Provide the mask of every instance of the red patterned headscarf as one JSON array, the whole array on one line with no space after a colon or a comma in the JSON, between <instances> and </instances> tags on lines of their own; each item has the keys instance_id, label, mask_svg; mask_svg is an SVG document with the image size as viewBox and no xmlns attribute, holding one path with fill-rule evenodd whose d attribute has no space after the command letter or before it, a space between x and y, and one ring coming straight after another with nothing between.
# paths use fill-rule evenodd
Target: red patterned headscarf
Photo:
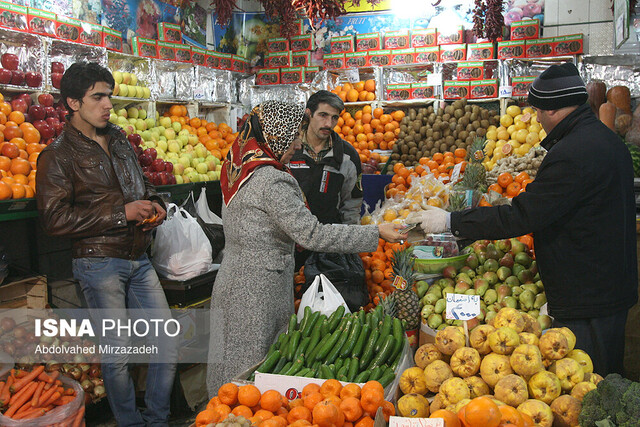
<instances>
[{"instance_id":1,"label":"red patterned headscarf","mask_svg":"<svg viewBox=\"0 0 640 427\"><path fill-rule=\"evenodd\" d=\"M296 136L304 113L304 106L278 101L267 101L254 108L228 153L223 165L221 177L221 187L224 203L228 205L238 190L250 177L257 167L270 165L282 170L287 170L286 166L281 163L280 159L289 148Z\"/></svg>"}]
</instances>

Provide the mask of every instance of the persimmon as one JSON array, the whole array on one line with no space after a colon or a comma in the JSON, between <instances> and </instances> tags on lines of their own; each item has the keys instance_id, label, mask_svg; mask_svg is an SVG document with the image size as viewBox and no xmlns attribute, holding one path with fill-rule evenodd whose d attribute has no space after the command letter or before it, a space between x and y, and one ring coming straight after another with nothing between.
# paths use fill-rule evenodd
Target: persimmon
<instances>
[{"instance_id":1,"label":"persimmon","mask_svg":"<svg viewBox=\"0 0 640 427\"><path fill-rule=\"evenodd\" d=\"M433 412L428 418L442 418L444 421L444 427L460 427L461 425L460 421L457 415L449 410L444 409L440 409Z\"/></svg>"},{"instance_id":2,"label":"persimmon","mask_svg":"<svg viewBox=\"0 0 640 427\"><path fill-rule=\"evenodd\" d=\"M305 420L311 423L312 419L312 412L307 408L303 406L297 406L292 408L287 417L288 422L291 424L297 421L301 420Z\"/></svg>"},{"instance_id":3,"label":"persimmon","mask_svg":"<svg viewBox=\"0 0 640 427\"><path fill-rule=\"evenodd\" d=\"M497 179L497 183L504 189L506 189L508 185L512 183L513 182L513 178L511 174L507 172L503 172L505 173L500 174Z\"/></svg>"},{"instance_id":4,"label":"persimmon","mask_svg":"<svg viewBox=\"0 0 640 427\"><path fill-rule=\"evenodd\" d=\"M268 390L261 396L260 401L260 406L264 409L273 412L277 411L282 405L282 395L278 391L272 390Z\"/></svg>"},{"instance_id":5,"label":"persimmon","mask_svg":"<svg viewBox=\"0 0 640 427\"><path fill-rule=\"evenodd\" d=\"M305 407L310 410L313 411L314 407L319 403L324 400L324 396L318 391L314 391L316 392L312 392L305 397L303 398L304 404Z\"/></svg>"},{"instance_id":6,"label":"persimmon","mask_svg":"<svg viewBox=\"0 0 640 427\"><path fill-rule=\"evenodd\" d=\"M253 416L253 413L249 407L245 405L239 405L234 408L233 407L232 413L236 416L241 416L247 419L248 419Z\"/></svg>"},{"instance_id":7,"label":"persimmon","mask_svg":"<svg viewBox=\"0 0 640 427\"><path fill-rule=\"evenodd\" d=\"M208 425L217 423L219 421L219 417L217 413L211 409L206 409L200 412L197 416L195 422L196 427L203 427Z\"/></svg>"}]
</instances>

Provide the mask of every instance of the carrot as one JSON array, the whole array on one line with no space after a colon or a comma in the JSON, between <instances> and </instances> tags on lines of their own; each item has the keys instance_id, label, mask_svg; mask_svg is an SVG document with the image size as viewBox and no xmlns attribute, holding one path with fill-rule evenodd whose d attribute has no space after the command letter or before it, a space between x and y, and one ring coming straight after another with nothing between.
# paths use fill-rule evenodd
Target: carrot
<instances>
[{"instance_id":1,"label":"carrot","mask_svg":"<svg viewBox=\"0 0 640 427\"><path fill-rule=\"evenodd\" d=\"M32 402L28 401L23 405L15 412L14 417L20 414L22 414L34 408L32 406L31 408L31 403Z\"/></svg>"},{"instance_id":2,"label":"carrot","mask_svg":"<svg viewBox=\"0 0 640 427\"><path fill-rule=\"evenodd\" d=\"M76 397L74 396L62 396L52 403L55 404L53 405L59 406L67 404L75 400Z\"/></svg>"},{"instance_id":3,"label":"carrot","mask_svg":"<svg viewBox=\"0 0 640 427\"><path fill-rule=\"evenodd\" d=\"M21 420L31 419L39 417L43 415L47 412L44 408L32 408L32 409L26 412L15 417L13 418L16 419L23 419Z\"/></svg>"},{"instance_id":4,"label":"carrot","mask_svg":"<svg viewBox=\"0 0 640 427\"><path fill-rule=\"evenodd\" d=\"M13 384L10 389L13 393L18 391L38 377L44 370L44 365L40 365L32 371Z\"/></svg>"},{"instance_id":5,"label":"carrot","mask_svg":"<svg viewBox=\"0 0 640 427\"><path fill-rule=\"evenodd\" d=\"M71 388L69 388L64 391L64 395L71 396L75 396L76 394L75 390Z\"/></svg>"},{"instance_id":6,"label":"carrot","mask_svg":"<svg viewBox=\"0 0 640 427\"><path fill-rule=\"evenodd\" d=\"M17 369L12 369L11 371L11 375L14 376L14 379L21 378L25 376L26 376L27 372L25 370Z\"/></svg>"},{"instance_id":7,"label":"carrot","mask_svg":"<svg viewBox=\"0 0 640 427\"><path fill-rule=\"evenodd\" d=\"M39 406L39 399L42 392L46 383L43 381L38 381L38 386L34 394L31 403L31 407L35 407Z\"/></svg>"},{"instance_id":8,"label":"carrot","mask_svg":"<svg viewBox=\"0 0 640 427\"><path fill-rule=\"evenodd\" d=\"M41 406L45 406L43 404L57 391L57 387L50 387L49 390L44 391L40 397L39 402L40 407Z\"/></svg>"},{"instance_id":9,"label":"carrot","mask_svg":"<svg viewBox=\"0 0 640 427\"><path fill-rule=\"evenodd\" d=\"M44 372L43 372L39 375L38 376L38 380L43 381L47 383L53 383L54 381L54 379L46 373Z\"/></svg>"},{"instance_id":10,"label":"carrot","mask_svg":"<svg viewBox=\"0 0 640 427\"><path fill-rule=\"evenodd\" d=\"M14 415L17 410L29 400L37 387L37 384L33 382L26 386L26 391L12 404L10 406L4 414L4 416L11 417Z\"/></svg>"},{"instance_id":11,"label":"carrot","mask_svg":"<svg viewBox=\"0 0 640 427\"><path fill-rule=\"evenodd\" d=\"M56 380L55 383L56 386L62 386L62 384L61 380Z\"/></svg>"},{"instance_id":12,"label":"carrot","mask_svg":"<svg viewBox=\"0 0 640 427\"><path fill-rule=\"evenodd\" d=\"M14 378L14 377L10 375L7 379L6 384L5 382L4 386L0 392L0 407L5 406L9 401L11 397L10 391L10 387L13 383L15 379Z\"/></svg>"},{"instance_id":13,"label":"carrot","mask_svg":"<svg viewBox=\"0 0 640 427\"><path fill-rule=\"evenodd\" d=\"M52 382L56 380L57 380L58 376L60 375L60 371L55 371L51 373L50 372L49 376L52 380Z\"/></svg>"},{"instance_id":14,"label":"carrot","mask_svg":"<svg viewBox=\"0 0 640 427\"><path fill-rule=\"evenodd\" d=\"M11 405L23 395L26 391L26 387L24 388L18 392L14 393L11 397L10 402L9 400L9 405Z\"/></svg>"},{"instance_id":15,"label":"carrot","mask_svg":"<svg viewBox=\"0 0 640 427\"><path fill-rule=\"evenodd\" d=\"M85 409L84 405L80 407L77 413L73 422L72 427L78 427L81 425L84 415Z\"/></svg>"},{"instance_id":16,"label":"carrot","mask_svg":"<svg viewBox=\"0 0 640 427\"><path fill-rule=\"evenodd\" d=\"M57 392L53 393L50 398L42 403L41 402L41 406L46 406L52 403L56 400L61 397L61 395L59 391L55 391Z\"/></svg>"}]
</instances>

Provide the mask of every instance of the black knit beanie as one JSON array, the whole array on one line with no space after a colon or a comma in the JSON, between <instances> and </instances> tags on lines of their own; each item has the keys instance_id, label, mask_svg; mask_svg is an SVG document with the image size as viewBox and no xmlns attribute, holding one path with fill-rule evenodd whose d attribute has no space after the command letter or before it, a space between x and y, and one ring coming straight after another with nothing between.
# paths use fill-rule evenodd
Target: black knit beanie
<instances>
[{"instance_id":1,"label":"black knit beanie","mask_svg":"<svg viewBox=\"0 0 640 427\"><path fill-rule=\"evenodd\" d=\"M565 107L584 104L588 99L588 94L586 90L585 84L579 75L578 70L573 63L565 63L561 65L552 65L534 80L529 90L528 99L528 103L533 106L542 110L557 110Z\"/></svg>"}]
</instances>

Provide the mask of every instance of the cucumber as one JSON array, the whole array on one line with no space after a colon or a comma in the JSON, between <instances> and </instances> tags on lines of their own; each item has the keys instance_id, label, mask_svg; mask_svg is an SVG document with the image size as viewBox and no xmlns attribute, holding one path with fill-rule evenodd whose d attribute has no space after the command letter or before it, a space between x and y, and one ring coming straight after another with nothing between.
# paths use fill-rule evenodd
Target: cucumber
<instances>
[{"instance_id":1,"label":"cucumber","mask_svg":"<svg viewBox=\"0 0 640 427\"><path fill-rule=\"evenodd\" d=\"M360 362L362 367L368 366L369 362L373 359L373 353L375 345L379 336L379 332L378 329L373 329L368 340L363 352Z\"/></svg>"},{"instance_id":2,"label":"cucumber","mask_svg":"<svg viewBox=\"0 0 640 427\"><path fill-rule=\"evenodd\" d=\"M375 345L375 352L378 352L386 338L391 332L392 323L392 318L389 316L384 316L380 330L380 335Z\"/></svg>"},{"instance_id":3,"label":"cucumber","mask_svg":"<svg viewBox=\"0 0 640 427\"><path fill-rule=\"evenodd\" d=\"M305 321L308 317L308 321L304 326L304 328L301 328L302 334L304 336L309 336L313 330L313 328L320 316L320 312L318 310L317 312L313 312L309 317L305 316Z\"/></svg>"},{"instance_id":4,"label":"cucumber","mask_svg":"<svg viewBox=\"0 0 640 427\"><path fill-rule=\"evenodd\" d=\"M312 313L310 306L306 306L304 309L304 315L303 319L298 326L298 330L302 331L308 324Z\"/></svg>"},{"instance_id":5,"label":"cucumber","mask_svg":"<svg viewBox=\"0 0 640 427\"><path fill-rule=\"evenodd\" d=\"M362 329L362 325L356 317L351 326L348 337L346 341L342 347L339 353L340 357L346 357L350 356L353 349L359 337L360 333Z\"/></svg>"},{"instance_id":6,"label":"cucumber","mask_svg":"<svg viewBox=\"0 0 640 427\"><path fill-rule=\"evenodd\" d=\"M376 380L380 377L382 373L382 369L379 367L377 367L368 371L370 372L369 381L373 381Z\"/></svg>"},{"instance_id":7,"label":"cucumber","mask_svg":"<svg viewBox=\"0 0 640 427\"><path fill-rule=\"evenodd\" d=\"M352 321L353 320L349 317L346 323L343 328L340 336L338 340L327 356L327 363L333 363L339 355L341 349L346 342L348 337L350 328Z\"/></svg>"},{"instance_id":8,"label":"cucumber","mask_svg":"<svg viewBox=\"0 0 640 427\"><path fill-rule=\"evenodd\" d=\"M352 357L360 357L363 351L366 342L369 337L370 329L370 325L365 323L362 327L361 331L357 339L354 347L351 354Z\"/></svg>"},{"instance_id":9,"label":"cucumber","mask_svg":"<svg viewBox=\"0 0 640 427\"><path fill-rule=\"evenodd\" d=\"M331 372L334 376L334 379L336 374L335 364L329 364L328 366Z\"/></svg>"},{"instance_id":10,"label":"cucumber","mask_svg":"<svg viewBox=\"0 0 640 427\"><path fill-rule=\"evenodd\" d=\"M263 362L256 370L262 373L270 373L276 365L281 358L281 354L279 350L275 350L268 355Z\"/></svg>"},{"instance_id":11,"label":"cucumber","mask_svg":"<svg viewBox=\"0 0 640 427\"><path fill-rule=\"evenodd\" d=\"M363 326L365 322L365 311L361 309L362 310L358 311L356 315L358 319L360 324Z\"/></svg>"},{"instance_id":12,"label":"cucumber","mask_svg":"<svg viewBox=\"0 0 640 427\"><path fill-rule=\"evenodd\" d=\"M286 333L282 333L278 336L277 343L277 347L281 352L285 350L285 347L289 337Z\"/></svg>"},{"instance_id":13,"label":"cucumber","mask_svg":"<svg viewBox=\"0 0 640 427\"><path fill-rule=\"evenodd\" d=\"M380 349L380 350L367 367L367 369L372 369L379 366L383 365L389 357L395 345L395 338L391 335L387 335Z\"/></svg>"},{"instance_id":14,"label":"cucumber","mask_svg":"<svg viewBox=\"0 0 640 427\"><path fill-rule=\"evenodd\" d=\"M340 337L342 331L339 327L331 334L328 340L322 347L316 355L316 359L321 360L325 360L325 359Z\"/></svg>"},{"instance_id":15,"label":"cucumber","mask_svg":"<svg viewBox=\"0 0 640 427\"><path fill-rule=\"evenodd\" d=\"M391 384L395 378L395 373L393 372L387 372L389 373L384 373L378 380L383 387L384 388Z\"/></svg>"},{"instance_id":16,"label":"cucumber","mask_svg":"<svg viewBox=\"0 0 640 427\"><path fill-rule=\"evenodd\" d=\"M295 313L292 313L289 319L287 332L290 336L292 333L292 332L296 330L297 326L297 317Z\"/></svg>"},{"instance_id":17,"label":"cucumber","mask_svg":"<svg viewBox=\"0 0 640 427\"><path fill-rule=\"evenodd\" d=\"M321 365L322 365L322 362L318 361L317 361L313 363L312 368L315 371L319 370Z\"/></svg>"},{"instance_id":18,"label":"cucumber","mask_svg":"<svg viewBox=\"0 0 640 427\"><path fill-rule=\"evenodd\" d=\"M368 381L370 377L371 372L366 370L357 375L354 381L356 383L364 383Z\"/></svg>"},{"instance_id":19,"label":"cucumber","mask_svg":"<svg viewBox=\"0 0 640 427\"><path fill-rule=\"evenodd\" d=\"M390 366L393 371L394 372L395 372L398 366L400 361L402 358L403 353L401 350L393 359L391 358L389 359L391 363Z\"/></svg>"},{"instance_id":20,"label":"cucumber","mask_svg":"<svg viewBox=\"0 0 640 427\"><path fill-rule=\"evenodd\" d=\"M329 328L329 322L328 318L325 317L322 322L320 327L321 329L321 336L324 336L330 333Z\"/></svg>"},{"instance_id":21,"label":"cucumber","mask_svg":"<svg viewBox=\"0 0 640 427\"><path fill-rule=\"evenodd\" d=\"M311 340L311 337L303 337L301 341L296 350L295 349L294 359L298 359L300 355L305 354L305 352Z\"/></svg>"},{"instance_id":22,"label":"cucumber","mask_svg":"<svg viewBox=\"0 0 640 427\"><path fill-rule=\"evenodd\" d=\"M318 358L317 355L321 348L331 339L331 335L328 334L323 337L309 354L309 356L307 359L309 363L312 363L319 359Z\"/></svg>"},{"instance_id":23,"label":"cucumber","mask_svg":"<svg viewBox=\"0 0 640 427\"><path fill-rule=\"evenodd\" d=\"M344 359L344 364L343 362L342 367L346 368L345 373L346 376L348 372L350 367L351 363L350 359ZM341 360L343 359L338 359Z\"/></svg>"},{"instance_id":24,"label":"cucumber","mask_svg":"<svg viewBox=\"0 0 640 427\"><path fill-rule=\"evenodd\" d=\"M295 358L293 357L300 342L301 334L301 332L297 330L294 330L291 334L289 341L287 345L287 350L285 356L288 360L292 360Z\"/></svg>"},{"instance_id":25,"label":"cucumber","mask_svg":"<svg viewBox=\"0 0 640 427\"><path fill-rule=\"evenodd\" d=\"M269 348L267 355L269 355L274 352L274 351L278 349L278 343L276 342L274 342Z\"/></svg>"},{"instance_id":26,"label":"cucumber","mask_svg":"<svg viewBox=\"0 0 640 427\"><path fill-rule=\"evenodd\" d=\"M344 359L338 358L335 362L336 370L338 370L342 367L344 363Z\"/></svg>"},{"instance_id":27,"label":"cucumber","mask_svg":"<svg viewBox=\"0 0 640 427\"><path fill-rule=\"evenodd\" d=\"M346 375L347 369L344 368L348 368L347 366L343 366L337 373L336 378L337 379L340 381L347 381L347 377Z\"/></svg>"},{"instance_id":28,"label":"cucumber","mask_svg":"<svg viewBox=\"0 0 640 427\"><path fill-rule=\"evenodd\" d=\"M287 359L285 357L281 357L271 372L271 373L278 374L283 368L286 364L287 363Z\"/></svg>"},{"instance_id":29,"label":"cucumber","mask_svg":"<svg viewBox=\"0 0 640 427\"><path fill-rule=\"evenodd\" d=\"M309 368L303 368L299 370L294 376L301 377L305 377L309 375L311 371L311 369Z\"/></svg>"},{"instance_id":30,"label":"cucumber","mask_svg":"<svg viewBox=\"0 0 640 427\"><path fill-rule=\"evenodd\" d=\"M332 333L335 330L343 316L345 311L345 309L344 305L341 305L333 312L329 318L329 329Z\"/></svg>"},{"instance_id":31,"label":"cucumber","mask_svg":"<svg viewBox=\"0 0 640 427\"><path fill-rule=\"evenodd\" d=\"M324 365L323 363L320 368L321 378L326 379L335 379L335 376L331 371L328 365Z\"/></svg>"},{"instance_id":32,"label":"cucumber","mask_svg":"<svg viewBox=\"0 0 640 427\"><path fill-rule=\"evenodd\" d=\"M320 341L321 337L319 328L317 328L312 331L310 338L310 341L306 349L306 350L305 354L308 355L314 350L317 345Z\"/></svg>"},{"instance_id":33,"label":"cucumber","mask_svg":"<svg viewBox=\"0 0 640 427\"><path fill-rule=\"evenodd\" d=\"M405 332L401 320L397 318L393 318L392 332L395 338L402 343L405 336Z\"/></svg>"},{"instance_id":34,"label":"cucumber","mask_svg":"<svg viewBox=\"0 0 640 427\"><path fill-rule=\"evenodd\" d=\"M280 375L284 375L284 372L288 371L288 370L293 364L293 362L289 361L285 363L285 364L281 370L277 372L276 373Z\"/></svg>"},{"instance_id":35,"label":"cucumber","mask_svg":"<svg viewBox=\"0 0 640 427\"><path fill-rule=\"evenodd\" d=\"M303 366L304 362L304 356L301 356L299 359L295 360L295 361L287 371L285 371L284 375L293 375L299 371Z\"/></svg>"},{"instance_id":36,"label":"cucumber","mask_svg":"<svg viewBox=\"0 0 640 427\"><path fill-rule=\"evenodd\" d=\"M349 368L347 376L349 382L354 382L356 377L357 377L359 370L359 360L357 357L353 357L349 365Z\"/></svg>"}]
</instances>

